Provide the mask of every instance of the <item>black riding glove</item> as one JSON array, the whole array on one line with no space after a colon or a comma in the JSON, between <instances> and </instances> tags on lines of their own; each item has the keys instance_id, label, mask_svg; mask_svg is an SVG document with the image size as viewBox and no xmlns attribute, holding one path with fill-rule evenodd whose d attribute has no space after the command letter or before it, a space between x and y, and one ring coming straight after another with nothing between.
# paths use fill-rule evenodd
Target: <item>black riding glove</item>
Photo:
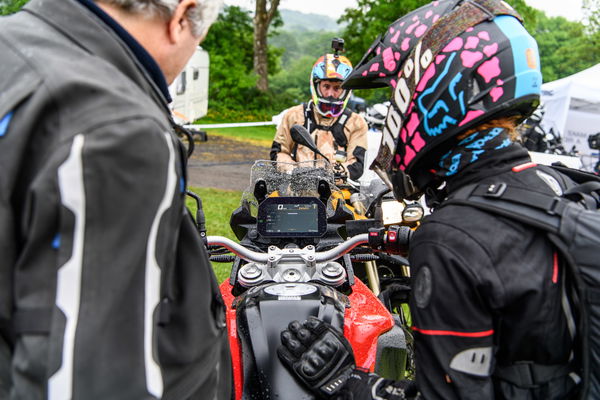
<instances>
[{"instance_id":1,"label":"black riding glove","mask_svg":"<svg viewBox=\"0 0 600 400\"><path fill-rule=\"evenodd\" d=\"M343 389L336 395L335 400L399 400L414 399L418 398L418 392L415 382L406 380L396 381L382 378L375 374L359 369L355 369L348 379Z\"/></svg>"},{"instance_id":2,"label":"black riding glove","mask_svg":"<svg viewBox=\"0 0 600 400\"><path fill-rule=\"evenodd\" d=\"M291 322L286 330L281 333L282 346L278 349L278 354L284 365L300 379L306 387L313 391L318 397L333 398L337 400L370 400L374 399L401 400L417 395L416 385L410 381L392 381L356 368L352 349L346 338L335 328L329 324L314 317L310 317L302 324L297 321Z\"/></svg>"},{"instance_id":3,"label":"black riding glove","mask_svg":"<svg viewBox=\"0 0 600 400\"><path fill-rule=\"evenodd\" d=\"M286 330L281 333L281 339L283 346L279 347L278 353L282 363L300 379L305 386L320 396L331 397L342 388L355 366L353 351L349 343L337 329L326 323L314 317L310 317L302 324L297 321L291 322Z\"/></svg>"}]
</instances>

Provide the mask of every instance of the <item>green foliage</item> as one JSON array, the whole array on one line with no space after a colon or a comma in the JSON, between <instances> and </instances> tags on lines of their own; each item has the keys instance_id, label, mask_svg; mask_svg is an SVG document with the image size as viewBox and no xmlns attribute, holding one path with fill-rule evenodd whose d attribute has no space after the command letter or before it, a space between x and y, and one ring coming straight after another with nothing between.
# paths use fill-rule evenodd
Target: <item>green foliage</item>
<instances>
[{"instance_id":1,"label":"green foliage","mask_svg":"<svg viewBox=\"0 0 600 400\"><path fill-rule=\"evenodd\" d=\"M247 142L252 142L259 145L263 145L266 147L270 147L273 141L276 129L275 125L269 125L265 126L246 127L234 128L215 128L205 129L209 137L213 135L221 136L225 136ZM268 148L265 152L264 158L268 158Z\"/></svg>"},{"instance_id":2,"label":"green foliage","mask_svg":"<svg viewBox=\"0 0 600 400\"><path fill-rule=\"evenodd\" d=\"M27 0L0 0L0 15L6 15L14 13L20 10L22 6L23 6L29 1Z\"/></svg>"},{"instance_id":3,"label":"green foliage","mask_svg":"<svg viewBox=\"0 0 600 400\"><path fill-rule=\"evenodd\" d=\"M285 49L282 58L282 70L277 74L273 76L270 82L272 90L280 95L280 99L286 103L281 105L281 110L295 104L308 101L311 97L309 82L310 73L313 65L320 56L331 51L331 39L340 35L336 31L312 31L296 30L294 31L282 31L273 37L272 43Z\"/></svg>"},{"instance_id":4,"label":"green foliage","mask_svg":"<svg viewBox=\"0 0 600 400\"><path fill-rule=\"evenodd\" d=\"M257 78L253 71L253 22L249 12L235 6L227 6L222 12L211 28L202 46L210 55L209 80L209 96L211 107L220 112L226 112L226 110L269 110L274 99L273 93L262 93L255 88ZM279 61L282 51L270 45L268 55L268 67L271 74L279 71Z\"/></svg>"},{"instance_id":5,"label":"green foliage","mask_svg":"<svg viewBox=\"0 0 600 400\"><path fill-rule=\"evenodd\" d=\"M356 8L348 9L340 18L337 23L347 23L346 27L343 33L347 50L346 55L351 61L355 65L359 62L363 55L378 36L386 31L387 27L398 18L430 2L429 0L409 0L399 1L377 0L358 0ZM360 90L355 92L356 95L365 99L370 103L375 103L387 100L389 97L389 89L385 88L384 89L368 90Z\"/></svg>"},{"instance_id":6,"label":"green foliage","mask_svg":"<svg viewBox=\"0 0 600 400\"><path fill-rule=\"evenodd\" d=\"M354 64L358 62L376 38L385 31L390 24L400 17L430 2L427 0L409 0L399 1L377 0L358 0L355 8L349 9L342 15L338 21L340 23L347 23L343 36L346 42L347 56Z\"/></svg>"},{"instance_id":7,"label":"green foliage","mask_svg":"<svg viewBox=\"0 0 600 400\"><path fill-rule=\"evenodd\" d=\"M597 49L594 55L593 45L590 41L584 30L584 26L580 23L569 21L561 17L546 17L544 13L540 13L536 29L533 33L537 41L540 52L542 74L546 82L562 78L582 70L591 66L600 61Z\"/></svg>"},{"instance_id":8,"label":"green foliage","mask_svg":"<svg viewBox=\"0 0 600 400\"><path fill-rule=\"evenodd\" d=\"M224 108L214 107L212 103L211 103L206 116L196 122L202 124L232 122L230 121L241 122L250 122L267 121L271 120L273 113L269 110L236 110Z\"/></svg>"},{"instance_id":9,"label":"green foliage","mask_svg":"<svg viewBox=\"0 0 600 400\"><path fill-rule=\"evenodd\" d=\"M561 17L548 17L541 11L527 5L525 0L506 0L523 18L525 27L537 40L540 51L541 65L544 81L552 81L572 74L594 65L600 62L600 0L584 0L584 9L586 10L587 26L579 22L573 22ZM387 0L359 0L356 9L348 9L338 22L346 22L347 26L344 33L349 58L354 62L360 59L376 38L396 19L429 2L428 0L409 0L401 2L391 2ZM373 103L389 97L389 89L378 89L370 91L357 91L355 94Z\"/></svg>"},{"instance_id":10,"label":"green foliage","mask_svg":"<svg viewBox=\"0 0 600 400\"><path fill-rule=\"evenodd\" d=\"M583 0L583 7L587 28L588 32L596 38L596 42L598 39L597 34L600 30L600 0Z\"/></svg>"},{"instance_id":11,"label":"green foliage","mask_svg":"<svg viewBox=\"0 0 600 400\"><path fill-rule=\"evenodd\" d=\"M309 55L302 55L295 59L291 60L284 70L274 76L271 82L271 87L273 91L278 93L288 98L287 107L306 101L310 99L310 93L309 78L312 66L317 57Z\"/></svg>"}]
</instances>

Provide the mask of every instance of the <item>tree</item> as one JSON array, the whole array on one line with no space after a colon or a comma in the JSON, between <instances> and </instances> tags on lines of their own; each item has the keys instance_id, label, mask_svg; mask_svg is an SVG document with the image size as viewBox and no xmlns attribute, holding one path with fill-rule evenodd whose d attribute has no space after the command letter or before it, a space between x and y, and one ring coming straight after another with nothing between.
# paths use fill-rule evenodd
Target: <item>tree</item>
<instances>
[{"instance_id":1,"label":"tree","mask_svg":"<svg viewBox=\"0 0 600 400\"><path fill-rule=\"evenodd\" d=\"M258 76L257 89L263 92L267 92L269 87L268 82L268 45L267 41L268 35L268 30L271 23L276 15L280 0L256 0L256 4L254 20L254 58L253 63L255 72Z\"/></svg>"},{"instance_id":2,"label":"tree","mask_svg":"<svg viewBox=\"0 0 600 400\"><path fill-rule=\"evenodd\" d=\"M253 62L253 30L252 19L248 12L236 6L230 6L223 9L217 20L211 27L205 41L200 45L209 52L210 59L209 74L209 97L212 104L219 103L235 108L235 105L245 103L244 97L247 91L255 86L255 79L252 74Z\"/></svg>"},{"instance_id":3,"label":"tree","mask_svg":"<svg viewBox=\"0 0 600 400\"><path fill-rule=\"evenodd\" d=\"M375 39L386 30L391 23L400 17L430 2L429 0L406 0L400 1L378 0L358 0L356 8L347 8L337 23L348 23L343 33L343 38L345 39L346 55L353 63L358 62L364 53Z\"/></svg>"},{"instance_id":4,"label":"tree","mask_svg":"<svg viewBox=\"0 0 600 400\"><path fill-rule=\"evenodd\" d=\"M201 44L203 48L209 52L210 59L209 74L209 96L211 104L211 109L229 109L244 111L261 109L269 106L269 93L261 92L256 88L257 77L253 72L253 23L250 11L246 11L236 6L230 6L223 9L216 22L212 25L206 38ZM279 68L279 59L283 50L269 47L267 53L267 63L269 71L276 73Z\"/></svg>"},{"instance_id":5,"label":"tree","mask_svg":"<svg viewBox=\"0 0 600 400\"><path fill-rule=\"evenodd\" d=\"M592 34L598 33L600 30L600 0L583 0L583 8L587 27L588 31Z\"/></svg>"}]
</instances>

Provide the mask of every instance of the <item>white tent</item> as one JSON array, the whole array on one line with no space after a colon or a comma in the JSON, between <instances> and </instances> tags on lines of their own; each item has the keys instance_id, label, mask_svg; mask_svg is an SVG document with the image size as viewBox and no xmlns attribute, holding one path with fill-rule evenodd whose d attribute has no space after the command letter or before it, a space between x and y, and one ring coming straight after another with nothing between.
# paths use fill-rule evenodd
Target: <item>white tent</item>
<instances>
[{"instance_id":1,"label":"white tent","mask_svg":"<svg viewBox=\"0 0 600 400\"><path fill-rule=\"evenodd\" d=\"M545 112L541 125L548 132L552 129L561 136L564 147L569 150L574 146L582 156L583 169L592 169L598 159L598 150L589 149L587 137L600 131L600 63L592 67L562 79L542 84L542 101L544 105Z\"/></svg>"}]
</instances>

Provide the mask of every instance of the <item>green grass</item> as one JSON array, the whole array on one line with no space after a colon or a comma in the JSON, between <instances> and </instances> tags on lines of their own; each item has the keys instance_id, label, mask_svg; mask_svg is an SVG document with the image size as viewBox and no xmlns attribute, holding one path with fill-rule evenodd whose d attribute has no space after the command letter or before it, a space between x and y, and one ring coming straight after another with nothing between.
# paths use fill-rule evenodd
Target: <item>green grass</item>
<instances>
[{"instance_id":1,"label":"green grass","mask_svg":"<svg viewBox=\"0 0 600 400\"><path fill-rule=\"evenodd\" d=\"M210 141L210 135L225 136L253 143L252 144L262 145L270 147L273 141L275 135L276 129L275 125L270 125L266 126L256 126L232 128L216 128L204 129L207 133Z\"/></svg>"},{"instance_id":2,"label":"green grass","mask_svg":"<svg viewBox=\"0 0 600 400\"><path fill-rule=\"evenodd\" d=\"M207 235L212 236L224 236L237 241L237 239L229 227L229 219L232 212L239 206L242 193L241 191L233 191L205 188L189 187L190 190L200 196L206 220ZM219 283L228 278L230 272L231 264L217 263L213 263L213 267ZM188 195L186 203L195 218L196 212L196 202Z\"/></svg>"}]
</instances>

